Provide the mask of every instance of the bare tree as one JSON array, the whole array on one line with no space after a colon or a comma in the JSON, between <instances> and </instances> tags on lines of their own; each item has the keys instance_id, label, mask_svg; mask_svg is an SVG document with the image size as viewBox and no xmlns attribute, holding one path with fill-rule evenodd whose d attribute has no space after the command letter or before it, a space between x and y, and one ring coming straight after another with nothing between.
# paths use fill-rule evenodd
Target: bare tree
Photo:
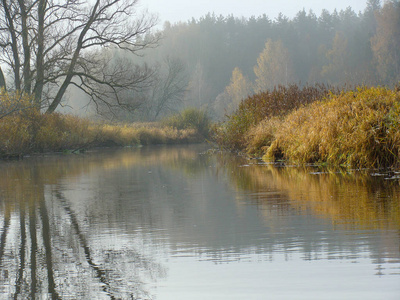
<instances>
[{"instance_id":1,"label":"bare tree","mask_svg":"<svg viewBox=\"0 0 400 300\"><path fill-rule=\"evenodd\" d=\"M147 35L157 22L156 18L148 14L139 15L137 8L138 0L95 0L91 1L73 0L0 0L0 46L3 50L0 54L0 64L5 65L12 82L12 88L32 95L36 106L45 108L48 113L53 112L60 104L69 86L73 84L81 89L95 102L108 102L109 93L113 93L117 97L118 92L124 89L128 89L142 81L148 74L136 67L130 68L124 64L119 67L108 67L109 59L98 56L101 49L113 47L136 54L141 50L147 47L154 46L158 40L157 35ZM126 80L119 81L122 77Z\"/></svg>"},{"instance_id":2,"label":"bare tree","mask_svg":"<svg viewBox=\"0 0 400 300\"><path fill-rule=\"evenodd\" d=\"M154 63L150 66L145 64L137 69L134 73L140 75L137 80L137 85L129 89L118 90L115 97L107 102L99 102L96 108L98 113L102 116L109 119L128 120L136 119L143 121L153 121L172 111L177 111L184 98L187 88L188 82L185 65L180 59L167 56L160 62ZM122 76L117 81L122 82L131 79L123 77L127 74L123 72L116 77ZM113 68L122 64L121 63L110 61L109 66ZM129 65L129 58L123 57L124 65ZM102 89L103 93L107 94L112 91ZM135 70L131 66L130 70ZM114 53L113 58L115 61L115 55ZM97 92L101 91L98 88Z\"/></svg>"},{"instance_id":3,"label":"bare tree","mask_svg":"<svg viewBox=\"0 0 400 300\"><path fill-rule=\"evenodd\" d=\"M153 90L151 102L151 109L152 119L156 120L163 112L173 111L183 99L187 89L188 81L185 75L185 66L183 62L176 58L166 57L164 60L164 66L160 66L158 69L157 78L153 87Z\"/></svg>"}]
</instances>

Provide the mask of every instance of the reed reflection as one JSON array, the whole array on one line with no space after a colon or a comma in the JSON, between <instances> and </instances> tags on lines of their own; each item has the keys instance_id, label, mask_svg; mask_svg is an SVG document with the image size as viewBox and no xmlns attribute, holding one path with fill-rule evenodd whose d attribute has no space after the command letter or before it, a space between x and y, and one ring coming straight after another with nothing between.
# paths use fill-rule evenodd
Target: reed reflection
<instances>
[{"instance_id":1,"label":"reed reflection","mask_svg":"<svg viewBox=\"0 0 400 300\"><path fill-rule=\"evenodd\" d=\"M255 161L247 161L237 157L226 157L218 159L224 168L228 168L234 186L240 189L253 192L257 199L258 204L267 208L274 205L275 196L280 195L282 200L277 199L280 204L278 208L282 210L295 209L299 211L311 211L314 216L331 220L333 224L342 228L385 229L400 229L400 180L388 178L381 174L377 174L373 171L352 171L313 167L301 167L295 166L283 167L279 165L259 163Z\"/></svg>"}]
</instances>

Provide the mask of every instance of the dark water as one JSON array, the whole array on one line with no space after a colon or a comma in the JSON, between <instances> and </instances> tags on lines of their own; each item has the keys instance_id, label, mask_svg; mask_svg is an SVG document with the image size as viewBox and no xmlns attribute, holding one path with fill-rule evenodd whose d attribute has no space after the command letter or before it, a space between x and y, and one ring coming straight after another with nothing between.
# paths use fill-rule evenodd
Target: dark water
<instances>
[{"instance_id":1,"label":"dark water","mask_svg":"<svg viewBox=\"0 0 400 300\"><path fill-rule=\"evenodd\" d=\"M400 184L395 173L389 179L384 176L370 176L370 172L339 173L305 168L271 166L215 153L206 153L207 145L196 146L160 147L98 151L82 155L35 157L13 162L0 162L0 299L213 299L400 299Z\"/></svg>"}]
</instances>

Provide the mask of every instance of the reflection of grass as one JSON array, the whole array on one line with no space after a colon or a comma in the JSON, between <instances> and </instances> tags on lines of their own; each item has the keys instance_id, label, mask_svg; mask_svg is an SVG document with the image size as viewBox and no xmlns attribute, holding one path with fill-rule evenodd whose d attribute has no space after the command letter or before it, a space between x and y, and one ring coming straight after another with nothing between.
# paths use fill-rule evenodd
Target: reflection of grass
<instances>
[{"instance_id":1,"label":"reflection of grass","mask_svg":"<svg viewBox=\"0 0 400 300\"><path fill-rule=\"evenodd\" d=\"M361 173L333 172L329 170L323 170L323 172L316 172L312 167L278 167L272 165L253 166L238 168L234 161L231 174L237 185L246 190L266 196L259 199L258 204L265 206L273 205L276 201L269 201L265 191L282 191L288 195L277 202L285 201L279 205L279 209L289 209L293 208L310 211L317 216L330 219L337 225L351 226L359 224L369 228L385 228L389 227L400 228L400 186L398 181L386 180L382 178L371 177L368 173Z\"/></svg>"},{"instance_id":2,"label":"reflection of grass","mask_svg":"<svg viewBox=\"0 0 400 300\"><path fill-rule=\"evenodd\" d=\"M35 203L37 196L36 191L42 186L46 184L56 184L63 178L73 178L81 174L97 170L108 171L120 168L129 168L135 166L142 166L163 165L170 168L183 170L185 173L190 174L201 168L202 164L197 160L200 146L196 145L190 146L187 145L183 146L167 146L120 149L116 150L90 153L82 155L72 156L56 155L48 156L44 159L40 158L25 159L24 161L6 162L0 162L0 199L6 199L6 205L2 208L10 211L14 210L18 203Z\"/></svg>"}]
</instances>

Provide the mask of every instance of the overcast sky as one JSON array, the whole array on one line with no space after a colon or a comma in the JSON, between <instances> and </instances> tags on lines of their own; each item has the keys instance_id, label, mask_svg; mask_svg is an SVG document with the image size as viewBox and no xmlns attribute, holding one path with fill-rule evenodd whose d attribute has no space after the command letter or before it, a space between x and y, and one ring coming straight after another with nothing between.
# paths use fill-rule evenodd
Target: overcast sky
<instances>
[{"instance_id":1,"label":"overcast sky","mask_svg":"<svg viewBox=\"0 0 400 300\"><path fill-rule=\"evenodd\" d=\"M296 13L304 8L308 12L311 8L318 17L324 8L331 12L337 7L338 11L349 6L357 13L364 10L367 0L271 0L141 0L141 6L148 9L152 13L158 14L161 26L166 21L173 23L180 21L188 21L193 17L197 19L209 12L225 16L232 14L236 17L241 17L259 16L265 13L270 19L275 19L280 12L290 18L294 17Z\"/></svg>"}]
</instances>

